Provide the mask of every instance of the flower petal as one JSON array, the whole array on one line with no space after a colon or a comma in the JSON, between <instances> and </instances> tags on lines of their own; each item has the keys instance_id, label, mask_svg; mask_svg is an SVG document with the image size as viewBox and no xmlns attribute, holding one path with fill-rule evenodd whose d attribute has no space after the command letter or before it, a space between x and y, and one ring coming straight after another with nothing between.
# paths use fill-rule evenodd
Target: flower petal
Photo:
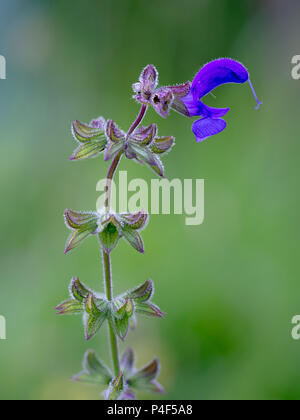
<instances>
[{"instance_id":1,"label":"flower petal","mask_svg":"<svg viewBox=\"0 0 300 420\"><path fill-rule=\"evenodd\" d=\"M226 128L227 124L225 120L218 118L219 119L207 118L203 118L203 119L195 121L192 127L192 130L196 137L196 142L200 142L206 139L211 136L215 135L221 132Z\"/></svg>"},{"instance_id":2,"label":"flower petal","mask_svg":"<svg viewBox=\"0 0 300 420\"><path fill-rule=\"evenodd\" d=\"M192 86L192 93L195 98L201 98L205 96L217 87L224 84L231 83L244 83L249 80L249 75L247 69L240 63L234 60L225 58L215 60L207 64L198 72L193 81Z\"/></svg>"},{"instance_id":3,"label":"flower petal","mask_svg":"<svg viewBox=\"0 0 300 420\"><path fill-rule=\"evenodd\" d=\"M192 93L190 93L185 97L179 99L184 106L187 112L183 112L175 108L173 103L172 107L179 112L183 113L185 115L190 117L197 116L209 117L216 118L224 116L231 108L214 108L206 106L203 102L198 99L199 98L194 97Z\"/></svg>"},{"instance_id":4,"label":"flower petal","mask_svg":"<svg viewBox=\"0 0 300 420\"><path fill-rule=\"evenodd\" d=\"M224 116L229 112L230 108L218 108L210 107L199 101L201 110L201 114L199 114L206 117L215 118L219 118Z\"/></svg>"}]
</instances>

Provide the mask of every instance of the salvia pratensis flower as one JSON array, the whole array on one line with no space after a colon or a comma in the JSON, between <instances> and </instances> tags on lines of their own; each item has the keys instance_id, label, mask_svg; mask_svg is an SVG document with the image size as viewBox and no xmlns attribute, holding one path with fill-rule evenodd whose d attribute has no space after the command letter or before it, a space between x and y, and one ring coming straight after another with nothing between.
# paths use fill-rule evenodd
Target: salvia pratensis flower
<instances>
[{"instance_id":1,"label":"salvia pratensis flower","mask_svg":"<svg viewBox=\"0 0 300 420\"><path fill-rule=\"evenodd\" d=\"M248 71L242 64L237 61L230 59L224 58L215 60L205 65L196 75L192 83L187 81L185 84L174 86L168 86L157 89L158 77L157 72L153 66L147 66L143 71L138 84L133 85L133 88L136 93L134 97L137 101L151 106L164 118L169 115L170 108L190 118L197 116L203 117L201 119L194 122L192 126L192 130L195 135L197 142L201 142L211 136L219 133L225 129L227 124L223 118L231 108L213 108L209 107L202 102L202 98L219 86L230 83L243 84L248 82L250 86L257 103L257 110L262 103L258 99L250 79ZM147 84L147 77L150 74L155 74L155 84L150 84L152 90L145 95L144 88Z\"/></svg>"}]
</instances>

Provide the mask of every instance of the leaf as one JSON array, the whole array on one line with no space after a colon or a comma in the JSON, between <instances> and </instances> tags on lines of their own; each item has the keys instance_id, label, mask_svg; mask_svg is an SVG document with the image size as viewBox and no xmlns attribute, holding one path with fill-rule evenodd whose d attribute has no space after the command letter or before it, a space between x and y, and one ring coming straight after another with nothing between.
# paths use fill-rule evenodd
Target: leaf
<instances>
[{"instance_id":1,"label":"leaf","mask_svg":"<svg viewBox=\"0 0 300 420\"><path fill-rule=\"evenodd\" d=\"M90 125L81 122L77 120L77 121L73 122L72 125L72 131L74 138L78 141L82 143L101 136L104 136L104 129L105 123L104 119L103 122L102 127L94 127Z\"/></svg>"},{"instance_id":2,"label":"leaf","mask_svg":"<svg viewBox=\"0 0 300 420\"><path fill-rule=\"evenodd\" d=\"M133 229L128 225L124 225L122 228L122 233L124 237L131 246L139 252L144 253L143 241L140 235L137 231Z\"/></svg>"},{"instance_id":3,"label":"leaf","mask_svg":"<svg viewBox=\"0 0 300 420\"><path fill-rule=\"evenodd\" d=\"M59 312L56 314L61 315L68 315L81 314L83 311L83 304L73 299L71 299L63 302L55 308Z\"/></svg>"},{"instance_id":4,"label":"leaf","mask_svg":"<svg viewBox=\"0 0 300 420\"><path fill-rule=\"evenodd\" d=\"M135 289L129 292L128 297L138 303L142 303L147 301L151 299L152 295L153 295L154 289L153 283L151 279L147 279L142 285Z\"/></svg>"},{"instance_id":5,"label":"leaf","mask_svg":"<svg viewBox=\"0 0 300 420\"><path fill-rule=\"evenodd\" d=\"M94 384L99 384L108 385L112 379L112 375L110 371L97 357L93 350L88 350L84 356L83 367L84 370L76 375L72 379L73 381L89 383Z\"/></svg>"},{"instance_id":6,"label":"leaf","mask_svg":"<svg viewBox=\"0 0 300 420\"><path fill-rule=\"evenodd\" d=\"M80 145L74 152L70 158L70 160L78 160L97 157L100 153L104 151L107 143L107 139L103 138L102 140L98 141L89 141L85 143Z\"/></svg>"},{"instance_id":7,"label":"leaf","mask_svg":"<svg viewBox=\"0 0 300 420\"><path fill-rule=\"evenodd\" d=\"M109 222L105 228L99 233L99 237L101 244L107 253L109 253L114 249L117 244L119 240L120 236L119 232L116 226L111 222Z\"/></svg>"},{"instance_id":8,"label":"leaf","mask_svg":"<svg viewBox=\"0 0 300 420\"><path fill-rule=\"evenodd\" d=\"M72 278L70 286L70 293L72 297L76 300L80 302L83 302L86 297L92 292L87 288L80 282L79 278Z\"/></svg>"}]
</instances>

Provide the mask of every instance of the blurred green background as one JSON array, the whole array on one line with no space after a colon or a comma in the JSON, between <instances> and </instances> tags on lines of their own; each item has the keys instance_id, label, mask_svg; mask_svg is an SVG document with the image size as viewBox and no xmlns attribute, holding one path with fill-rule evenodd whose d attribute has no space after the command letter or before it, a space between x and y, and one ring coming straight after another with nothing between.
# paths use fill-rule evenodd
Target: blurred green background
<instances>
[{"instance_id":1,"label":"blurred green background","mask_svg":"<svg viewBox=\"0 0 300 420\"><path fill-rule=\"evenodd\" d=\"M191 131L191 121L175 113L163 121L151 109L145 122L158 122L161 135L176 135L176 147L164 160L168 178L204 178L206 183L204 224L196 227L185 226L184 216L153 216L143 235L147 252L143 257L122 242L112 256L115 293L120 293L151 277L156 285L155 302L169 315L165 321L141 319L136 330L130 333L126 342L137 350L139 367L156 355L162 362L161 381L167 391L167 399L300 399L300 343L291 339L291 317L300 313L299 258L299 83L291 78L291 57L299 53L299 8L296 1L264 0L177 0L157 1L134 0L50 1L9 0L1 4L0 31L0 53L7 59L7 80L0 80L1 161L0 165L1 217L1 269L0 314L7 318L7 341L0 341L0 399L98 399L101 389L68 382L69 377L80 370L84 351L92 347L109 364L105 329L91 342L85 344L80 317L55 317L53 307L66 298L70 277L77 276L91 287L102 291L102 270L96 238L89 239L67 257L62 253L68 233L61 218L65 208L94 210L97 197L96 182L105 176L107 167L102 158L74 163L67 161L75 146L70 133L70 122L76 118L87 122L100 115L114 119L125 130L135 117L139 107L131 98L131 85L146 64L153 63L159 68L161 85L187 81L207 61L222 56L234 57L247 65L257 92L264 104L258 112L254 110L255 102L248 86L224 86L215 91L217 98L208 97L206 103L218 107L231 106L226 132L197 145ZM120 169L128 169L130 178L142 177L150 182L153 173L139 165L123 160Z\"/></svg>"}]
</instances>

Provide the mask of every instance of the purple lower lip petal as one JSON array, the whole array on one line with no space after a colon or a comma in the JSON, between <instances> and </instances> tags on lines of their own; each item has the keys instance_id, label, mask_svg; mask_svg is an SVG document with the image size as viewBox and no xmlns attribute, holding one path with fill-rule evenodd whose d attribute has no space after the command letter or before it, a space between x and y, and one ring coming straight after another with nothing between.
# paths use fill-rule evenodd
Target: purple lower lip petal
<instances>
[{"instance_id":1,"label":"purple lower lip petal","mask_svg":"<svg viewBox=\"0 0 300 420\"><path fill-rule=\"evenodd\" d=\"M208 138L221 132L226 128L227 124L225 120L218 118L203 118L203 119L195 121L192 127L192 130L195 135L196 139L197 142L201 142Z\"/></svg>"}]
</instances>

